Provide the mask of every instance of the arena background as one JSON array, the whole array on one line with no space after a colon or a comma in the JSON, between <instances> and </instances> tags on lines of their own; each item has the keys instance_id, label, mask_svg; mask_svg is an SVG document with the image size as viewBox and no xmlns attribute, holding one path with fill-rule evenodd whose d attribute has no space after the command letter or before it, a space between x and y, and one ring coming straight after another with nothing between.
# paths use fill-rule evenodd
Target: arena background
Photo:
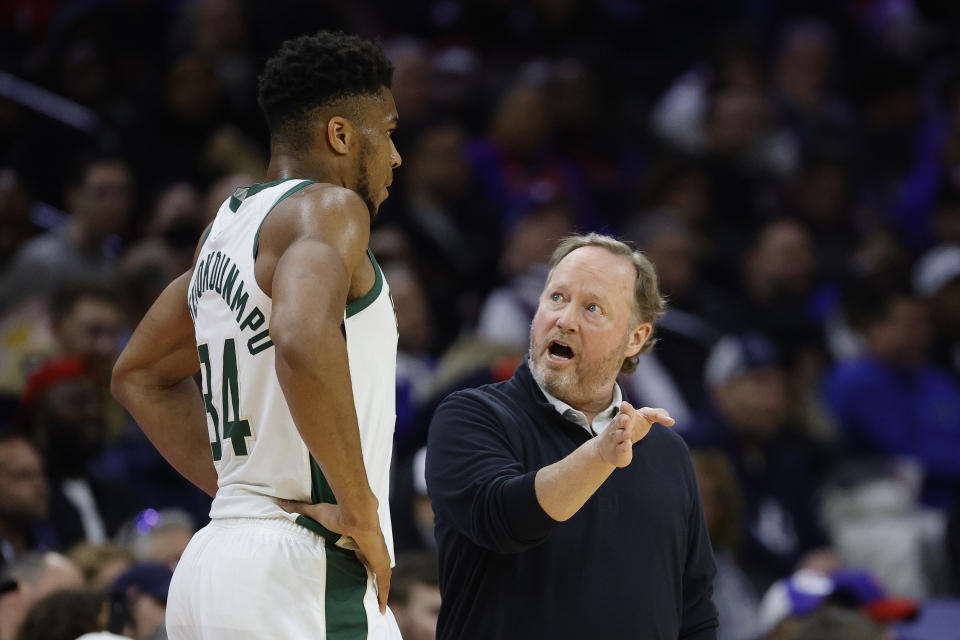
<instances>
[{"instance_id":1,"label":"arena background","mask_svg":"<svg viewBox=\"0 0 960 640\"><path fill-rule=\"evenodd\" d=\"M723 640L796 637L799 622L833 603L861 623L869 619L907 638L960 638L960 504L960 3L903 0L785 1L500 0L399 2L278 0L5 0L0 8L0 568L22 586L0 595L0 640L12 639L24 613L57 586L105 589L116 613L112 627L138 639L160 637L167 576L193 530L205 523L209 500L170 470L109 394L109 368L133 327L163 287L188 267L201 231L233 189L263 180L268 154L267 130L256 103L257 73L284 38L325 27L379 39L396 67L393 89L401 119L395 142L404 159L370 240L391 285L401 328L393 504L398 551L396 604L423 624L405 637L428 637L439 596L431 583L432 515L423 480L423 447L432 408L448 391L508 378L523 355L547 259L558 238L575 230L609 232L634 243L654 261L670 304L656 348L622 384L636 404L667 407L693 451L719 569L716 592ZM33 615L78 620L77 611L103 603L85 591L73 591Z\"/></svg>"}]
</instances>

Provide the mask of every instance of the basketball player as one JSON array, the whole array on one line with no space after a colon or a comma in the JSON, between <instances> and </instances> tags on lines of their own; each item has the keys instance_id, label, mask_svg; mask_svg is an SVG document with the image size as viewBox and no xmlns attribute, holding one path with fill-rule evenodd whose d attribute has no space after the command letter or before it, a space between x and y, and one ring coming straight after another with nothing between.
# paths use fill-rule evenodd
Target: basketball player
<instances>
[{"instance_id":1,"label":"basketball player","mask_svg":"<svg viewBox=\"0 0 960 640\"><path fill-rule=\"evenodd\" d=\"M168 637L213 639L264 638L400 638L396 624L386 605L391 573L392 540L388 505L388 474L393 434L397 328L387 286L368 245L370 226L401 159L391 139L398 118L391 91L392 67L376 45L341 33L323 32L286 41L260 77L259 98L272 134L268 182L239 189L222 206L202 239L193 266L165 290L142 321L115 366L112 389L161 453L186 477L212 496L211 523L194 536L178 565L170 589L167 616ZM192 377L200 371L200 389Z\"/></svg>"}]
</instances>

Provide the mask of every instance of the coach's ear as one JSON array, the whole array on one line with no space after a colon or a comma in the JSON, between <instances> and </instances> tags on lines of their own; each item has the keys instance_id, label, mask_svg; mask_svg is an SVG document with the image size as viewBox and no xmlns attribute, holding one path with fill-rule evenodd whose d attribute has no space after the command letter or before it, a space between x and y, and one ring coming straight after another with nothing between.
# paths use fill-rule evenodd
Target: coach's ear
<instances>
[{"instance_id":1,"label":"coach's ear","mask_svg":"<svg viewBox=\"0 0 960 640\"><path fill-rule=\"evenodd\" d=\"M643 346L651 336L653 328L651 323L641 323L631 331L628 342L625 357L632 357L637 355L641 350Z\"/></svg>"},{"instance_id":2,"label":"coach's ear","mask_svg":"<svg viewBox=\"0 0 960 640\"><path fill-rule=\"evenodd\" d=\"M352 123L347 119L341 116L333 116L328 120L326 128L327 141L334 152L339 155L346 155L349 151L354 133L354 128Z\"/></svg>"}]
</instances>

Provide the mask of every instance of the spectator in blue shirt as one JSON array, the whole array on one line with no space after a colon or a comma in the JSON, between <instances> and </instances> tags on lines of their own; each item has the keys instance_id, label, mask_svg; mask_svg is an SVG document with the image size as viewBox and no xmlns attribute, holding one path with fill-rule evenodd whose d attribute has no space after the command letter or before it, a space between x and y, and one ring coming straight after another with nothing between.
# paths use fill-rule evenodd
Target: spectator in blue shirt
<instances>
[{"instance_id":1,"label":"spectator in blue shirt","mask_svg":"<svg viewBox=\"0 0 960 640\"><path fill-rule=\"evenodd\" d=\"M929 314L922 301L909 292L898 290L873 292L862 288L849 313L851 321L862 332L867 349L866 355L858 359L837 364L828 376L825 385L825 397L843 431L848 452L855 455L909 456L919 460L927 474L924 492L925 501L938 507L946 504L960 476L960 386L948 372L933 365L929 358L929 348L932 337Z\"/></svg>"}]
</instances>

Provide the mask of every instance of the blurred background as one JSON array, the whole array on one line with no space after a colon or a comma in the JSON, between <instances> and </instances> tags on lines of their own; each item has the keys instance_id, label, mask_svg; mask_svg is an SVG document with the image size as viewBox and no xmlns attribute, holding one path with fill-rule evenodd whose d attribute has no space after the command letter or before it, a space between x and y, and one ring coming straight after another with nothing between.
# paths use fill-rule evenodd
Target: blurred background
<instances>
[{"instance_id":1,"label":"blurred background","mask_svg":"<svg viewBox=\"0 0 960 640\"><path fill-rule=\"evenodd\" d=\"M452 390L508 378L524 354L547 260L558 239L571 231L611 233L637 244L655 263L671 308L656 330L661 342L621 384L634 404L667 407L693 452L719 570L716 587L721 639L960 638L960 281L960 4L946 0L525 0L353 0L5 0L0 3L0 428L0 640L39 638L59 620L66 640L106 628L138 640L161 638L168 576L193 531L206 523L209 499L177 476L109 395L109 371L127 336L165 285L188 268L202 230L233 190L263 180L268 156L267 129L255 101L258 71L284 38L327 27L379 39L396 67L393 88L402 123L395 139L404 159L370 240L393 291L400 330L393 505L399 561L390 600L408 640L432 638L438 606L431 505L423 481L423 451L431 410Z\"/></svg>"}]
</instances>

